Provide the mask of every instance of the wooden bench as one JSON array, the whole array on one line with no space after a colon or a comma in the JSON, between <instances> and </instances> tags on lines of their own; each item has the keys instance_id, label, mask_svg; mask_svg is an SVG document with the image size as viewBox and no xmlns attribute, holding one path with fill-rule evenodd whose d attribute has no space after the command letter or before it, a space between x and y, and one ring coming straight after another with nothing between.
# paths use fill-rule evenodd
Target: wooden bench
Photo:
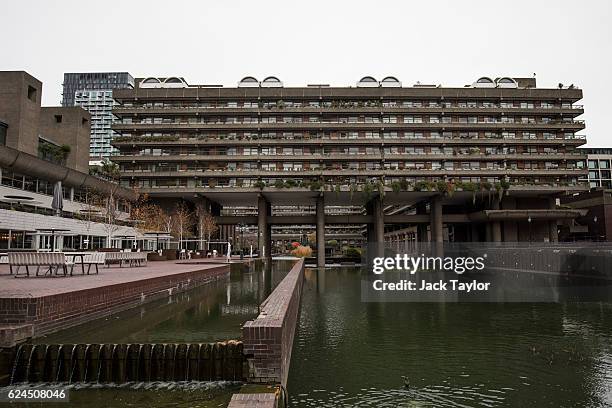
<instances>
[{"instance_id":1,"label":"wooden bench","mask_svg":"<svg viewBox=\"0 0 612 408\"><path fill-rule=\"evenodd\" d=\"M25 266L27 276L30 276L29 267L36 267L36 276L38 276L41 267L46 267L45 275L53 273L55 267L55 273L58 274L60 269L63 271L63 275L66 276L68 271L68 267L72 268L74 264L66 259L64 253L55 252L49 253L27 252L8 252L8 259L10 274L19 275L19 269L23 266ZM13 272L13 267L18 268Z\"/></svg>"},{"instance_id":2,"label":"wooden bench","mask_svg":"<svg viewBox=\"0 0 612 408\"><path fill-rule=\"evenodd\" d=\"M130 266L141 266L147 262L147 252L106 252L105 262L108 267L112 263L119 263L121 268L125 262Z\"/></svg>"},{"instance_id":3,"label":"wooden bench","mask_svg":"<svg viewBox=\"0 0 612 408\"><path fill-rule=\"evenodd\" d=\"M95 266L96 274L99 274L98 265L103 265L106 263L106 259L107 253L101 252L92 252L84 255L83 260L83 264L88 265L87 273L89 276L92 265Z\"/></svg>"}]
</instances>

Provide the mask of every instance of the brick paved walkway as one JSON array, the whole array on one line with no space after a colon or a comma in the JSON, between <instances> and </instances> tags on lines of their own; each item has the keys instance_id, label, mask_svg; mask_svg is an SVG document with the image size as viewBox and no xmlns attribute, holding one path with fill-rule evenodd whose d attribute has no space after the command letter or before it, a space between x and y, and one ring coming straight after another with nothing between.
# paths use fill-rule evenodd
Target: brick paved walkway
<instances>
[{"instance_id":1,"label":"brick paved walkway","mask_svg":"<svg viewBox=\"0 0 612 408\"><path fill-rule=\"evenodd\" d=\"M219 264L212 264L196 263L192 261L183 261L179 264L175 261L148 262L148 266L138 267L120 267L116 265L99 268L100 274L82 275L80 265L75 265L74 276L42 277L35 277L33 272L29 278L16 278L9 274L9 265L0 265L0 298L8 298L39 297L71 292L149 279L211 269L220 268Z\"/></svg>"}]
</instances>

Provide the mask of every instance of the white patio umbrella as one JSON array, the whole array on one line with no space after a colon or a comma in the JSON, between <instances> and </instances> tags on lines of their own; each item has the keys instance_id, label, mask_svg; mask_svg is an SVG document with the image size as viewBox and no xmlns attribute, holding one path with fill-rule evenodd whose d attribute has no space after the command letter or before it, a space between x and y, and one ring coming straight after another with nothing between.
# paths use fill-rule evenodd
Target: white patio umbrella
<instances>
[{"instance_id":1,"label":"white patio umbrella","mask_svg":"<svg viewBox=\"0 0 612 408\"><path fill-rule=\"evenodd\" d=\"M53 197L51 205L52 209L56 210L56 215L60 215L60 214L63 209L63 197L62 186L61 181L57 181L55 184L53 193Z\"/></svg>"}]
</instances>

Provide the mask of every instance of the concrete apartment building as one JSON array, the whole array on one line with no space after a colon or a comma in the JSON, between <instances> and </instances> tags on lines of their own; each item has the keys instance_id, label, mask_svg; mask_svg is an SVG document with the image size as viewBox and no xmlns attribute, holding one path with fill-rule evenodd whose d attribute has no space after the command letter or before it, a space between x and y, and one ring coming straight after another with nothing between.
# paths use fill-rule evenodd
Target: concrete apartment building
<instances>
[{"instance_id":1,"label":"concrete apartment building","mask_svg":"<svg viewBox=\"0 0 612 408\"><path fill-rule=\"evenodd\" d=\"M586 211L584 215L567 224L563 231L562 238L567 240L612 241L612 148L582 148L580 149L586 156L586 160L577 164L581 168L587 169L588 173L583 176L580 180L589 185L590 191L575 194L562 197L561 203L565 206Z\"/></svg>"},{"instance_id":2,"label":"concrete apartment building","mask_svg":"<svg viewBox=\"0 0 612 408\"><path fill-rule=\"evenodd\" d=\"M581 215L581 211L557 207L558 197L589 189L583 181L588 170L577 165L587 158L577 147L586 143L580 105L582 91L574 87L537 88L535 78L481 78L461 88L426 85L403 86L394 76L379 81L367 75L350 88L319 84L287 88L277 77L242 79L235 88L212 85L191 85L179 77L137 79L134 89L115 89L114 130L120 134L113 142L120 152L112 159L121 166L123 186L137 188L162 204L171 205L178 200L205 203L221 225L258 225L258 246L265 254L271 246L271 226L316 225L317 243L325 242L326 226L341 225L363 228L370 242L397 241L557 241L558 224ZM359 210L342 211L350 206Z\"/></svg>"},{"instance_id":3,"label":"concrete apartment building","mask_svg":"<svg viewBox=\"0 0 612 408\"><path fill-rule=\"evenodd\" d=\"M91 128L89 152L92 159L106 159L114 152L111 143L113 136L111 128L113 117L112 112L113 100L112 93L113 89L134 88L134 79L128 72L94 72L90 73L64 73L62 107L78 106L83 108L91 114Z\"/></svg>"},{"instance_id":4,"label":"concrete apartment building","mask_svg":"<svg viewBox=\"0 0 612 408\"><path fill-rule=\"evenodd\" d=\"M88 174L88 160L90 121L91 115L80 107L41 107L42 83L24 71L0 71L0 156L0 249L27 249L46 248L50 238L36 230L47 228L62 228L72 232L70 236L63 237L65 245L75 248L84 248L83 242L89 242L89 247L103 247L109 244L104 225L98 222L85 222L78 217L88 208L83 201L83 193L86 188L104 192L112 189L120 200L134 200L138 196L133 192ZM57 183L61 183L64 200L64 207L59 217L51 207L53 191ZM137 231L127 226L121 226L117 233L134 235ZM127 219L128 214L124 211L120 217ZM120 209L125 207L122 201Z\"/></svg>"}]
</instances>

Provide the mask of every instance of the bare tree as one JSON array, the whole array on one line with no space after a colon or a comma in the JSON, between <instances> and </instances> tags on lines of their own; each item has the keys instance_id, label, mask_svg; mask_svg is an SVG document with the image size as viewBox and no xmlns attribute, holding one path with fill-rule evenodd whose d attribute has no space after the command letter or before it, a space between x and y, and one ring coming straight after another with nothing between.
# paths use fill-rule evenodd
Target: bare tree
<instances>
[{"instance_id":1,"label":"bare tree","mask_svg":"<svg viewBox=\"0 0 612 408\"><path fill-rule=\"evenodd\" d=\"M79 212L76 216L77 220L82 224L86 231L86 234L88 241L90 236L90 231L94 223L100 218L101 212L100 210L101 198L99 194L91 188L85 187L85 188L81 197L81 208ZM88 243L84 249L89 249Z\"/></svg>"},{"instance_id":2,"label":"bare tree","mask_svg":"<svg viewBox=\"0 0 612 408\"><path fill-rule=\"evenodd\" d=\"M171 218L172 232L178 236L179 242L179 249L182 249L182 242L185 237L193 236L192 234L193 222L194 214L187 204L183 202L179 202L176 206Z\"/></svg>"},{"instance_id":3,"label":"bare tree","mask_svg":"<svg viewBox=\"0 0 612 408\"><path fill-rule=\"evenodd\" d=\"M103 220L103 227L106 233L109 247L112 247L112 239L115 234L121 227L118 223L120 213L118 205L118 198L116 195L117 185L113 185L105 192L100 194L100 200L101 217Z\"/></svg>"},{"instance_id":4,"label":"bare tree","mask_svg":"<svg viewBox=\"0 0 612 408\"><path fill-rule=\"evenodd\" d=\"M196 207L196 216L198 220L198 234L200 241L206 236L207 244L207 250L211 249L210 248L210 244L211 236L219 229L216 222L214 218L206 208L203 204L198 204Z\"/></svg>"}]
</instances>

